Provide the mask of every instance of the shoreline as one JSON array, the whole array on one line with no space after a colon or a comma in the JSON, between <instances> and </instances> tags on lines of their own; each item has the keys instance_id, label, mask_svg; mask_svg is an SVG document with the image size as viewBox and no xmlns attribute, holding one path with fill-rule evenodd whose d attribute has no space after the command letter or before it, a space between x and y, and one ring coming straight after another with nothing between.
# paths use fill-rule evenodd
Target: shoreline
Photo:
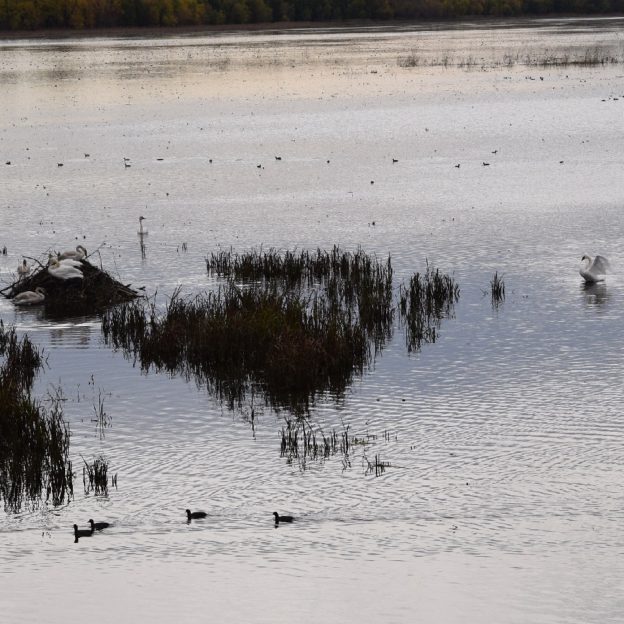
<instances>
[{"instance_id":1,"label":"shoreline","mask_svg":"<svg viewBox=\"0 0 624 624\"><path fill-rule=\"evenodd\" d=\"M333 21L304 21L270 22L247 24L230 24L216 25L123 27L98 28L78 30L70 29L45 29L8 31L0 30L0 41L26 39L53 39L130 38L202 35L243 32L249 33L274 31L278 33L296 30L348 29L393 27L416 28L420 27L424 29L428 26L450 28L454 27L459 28L464 24L478 24L482 27L499 27L504 24L528 25L547 20L563 19L590 20L624 19L624 14L548 14L539 15L504 17L480 16L465 16L445 19L441 18L413 20L355 20Z\"/></svg>"}]
</instances>

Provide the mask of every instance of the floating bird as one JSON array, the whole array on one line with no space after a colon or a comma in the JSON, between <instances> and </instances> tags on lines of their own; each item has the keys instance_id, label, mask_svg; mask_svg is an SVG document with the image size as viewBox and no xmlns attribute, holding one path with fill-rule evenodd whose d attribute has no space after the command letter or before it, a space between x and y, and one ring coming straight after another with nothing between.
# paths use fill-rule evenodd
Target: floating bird
<instances>
[{"instance_id":1,"label":"floating bird","mask_svg":"<svg viewBox=\"0 0 624 624\"><path fill-rule=\"evenodd\" d=\"M398 159L392 158L392 160L393 164L398 162Z\"/></svg>"},{"instance_id":2,"label":"floating bird","mask_svg":"<svg viewBox=\"0 0 624 624\"><path fill-rule=\"evenodd\" d=\"M41 287L37 287L34 291L25 291L20 293L14 297L13 301L15 305L21 306L32 305L36 305L44 302L46 293L45 289Z\"/></svg>"},{"instance_id":3,"label":"floating bird","mask_svg":"<svg viewBox=\"0 0 624 624\"><path fill-rule=\"evenodd\" d=\"M91 532L93 532L96 530L100 531L107 528L111 526L110 523L106 522L95 522L91 519L88 521L91 526Z\"/></svg>"},{"instance_id":4,"label":"floating bird","mask_svg":"<svg viewBox=\"0 0 624 624\"><path fill-rule=\"evenodd\" d=\"M61 260L69 259L80 260L84 259L87 255L87 249L81 245L78 245L75 250L67 250L59 254L58 259Z\"/></svg>"},{"instance_id":5,"label":"floating bird","mask_svg":"<svg viewBox=\"0 0 624 624\"><path fill-rule=\"evenodd\" d=\"M144 236L148 234L148 230L143 228L143 224L142 223L144 219L145 221L145 217L141 216L139 218L140 230L136 233L140 236Z\"/></svg>"},{"instance_id":6,"label":"floating bird","mask_svg":"<svg viewBox=\"0 0 624 624\"><path fill-rule=\"evenodd\" d=\"M487 162L483 162L482 165L484 166L488 166L491 164Z\"/></svg>"},{"instance_id":7,"label":"floating bird","mask_svg":"<svg viewBox=\"0 0 624 624\"><path fill-rule=\"evenodd\" d=\"M189 522L193 519L201 519L206 517L207 513L202 511L198 511L192 512L188 509L186 509L187 519L188 523Z\"/></svg>"},{"instance_id":8,"label":"floating bird","mask_svg":"<svg viewBox=\"0 0 624 624\"><path fill-rule=\"evenodd\" d=\"M30 273L31 269L30 265L28 264L26 259L23 259L22 263L18 265L17 270L17 272L20 277L24 277L28 275Z\"/></svg>"},{"instance_id":9,"label":"floating bird","mask_svg":"<svg viewBox=\"0 0 624 624\"><path fill-rule=\"evenodd\" d=\"M93 535L94 530L92 529L85 530L81 529L80 530L76 524L73 525L74 529L74 533L76 540L80 537L89 537Z\"/></svg>"},{"instance_id":10,"label":"floating bird","mask_svg":"<svg viewBox=\"0 0 624 624\"><path fill-rule=\"evenodd\" d=\"M455 165L454 164L455 168L457 168L459 169L460 168L460 164L459 163Z\"/></svg>"},{"instance_id":11,"label":"floating bird","mask_svg":"<svg viewBox=\"0 0 624 624\"><path fill-rule=\"evenodd\" d=\"M54 277L62 280L79 279L83 279L83 274L79 269L72 266L63 265L57 260L52 260L47 269L49 274Z\"/></svg>"},{"instance_id":12,"label":"floating bird","mask_svg":"<svg viewBox=\"0 0 624 624\"><path fill-rule=\"evenodd\" d=\"M275 523L276 525L280 523L280 522L291 523L295 520L292 516L280 516L277 512L273 512L273 514L275 518Z\"/></svg>"},{"instance_id":13,"label":"floating bird","mask_svg":"<svg viewBox=\"0 0 624 624\"><path fill-rule=\"evenodd\" d=\"M609 262L605 257L598 255L593 258L587 255L583 255L579 268L579 272L586 282L590 283L604 281L606 274L610 268Z\"/></svg>"},{"instance_id":14,"label":"floating bird","mask_svg":"<svg viewBox=\"0 0 624 624\"><path fill-rule=\"evenodd\" d=\"M281 156L275 156L275 160L280 161L282 160Z\"/></svg>"}]
</instances>

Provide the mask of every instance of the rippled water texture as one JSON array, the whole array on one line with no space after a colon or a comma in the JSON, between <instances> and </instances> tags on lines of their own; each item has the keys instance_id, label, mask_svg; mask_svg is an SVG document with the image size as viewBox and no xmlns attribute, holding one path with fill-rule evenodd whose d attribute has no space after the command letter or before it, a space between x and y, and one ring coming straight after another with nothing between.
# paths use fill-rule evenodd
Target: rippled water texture
<instances>
[{"instance_id":1,"label":"rippled water texture","mask_svg":"<svg viewBox=\"0 0 624 624\"><path fill-rule=\"evenodd\" d=\"M2 299L0 316L45 348L49 367L36 386L37 397L60 384L72 433L71 455L77 472L76 497L67 507L0 515L0 613L7 622L199 622L323 622L555 623L620 622L624 608L622 352L624 294L621 216L624 199L624 64L540 66L539 59L622 55L622 19L478 25L451 28L339 30L136 39L31 40L0 42L0 241L9 251L0 258L1 281L7 283L21 258L82 243L122 280L165 298L179 285L188 295L216 285L206 274L204 256L217 249L361 247L393 260L397 283L430 262L456 277L462 291L455 318L443 321L439 341L408 357L401 329L369 370L337 404L330 396L313 410L312 419L326 430L346 428L370 443L324 461L288 464L278 451L284 417L259 408L253 430L245 414L231 413L191 381L140 371L102 343L98 319L47 320L41 310L18 310ZM106 499L83 495L80 466L102 452L119 480ZM606 284L584 290L577 267L583 253L606 255L615 267ZM108 531L74 544L71 527L92 518L115 523ZM503 273L508 297L496 311L485 293L494 272ZM93 420L100 395L111 422L102 439ZM364 455L392 464L382 476L367 475ZM273 528L272 511L294 514L295 524ZM136 232L141 214L149 231L143 258ZM208 519L185 524L185 508L207 510Z\"/></svg>"}]
</instances>

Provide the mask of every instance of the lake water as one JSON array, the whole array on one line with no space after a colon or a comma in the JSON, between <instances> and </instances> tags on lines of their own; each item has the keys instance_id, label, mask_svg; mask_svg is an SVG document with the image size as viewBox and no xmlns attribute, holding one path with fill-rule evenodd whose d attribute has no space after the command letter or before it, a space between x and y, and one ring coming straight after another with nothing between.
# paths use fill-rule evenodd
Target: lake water
<instances>
[{"instance_id":1,"label":"lake water","mask_svg":"<svg viewBox=\"0 0 624 624\"><path fill-rule=\"evenodd\" d=\"M36 384L37 397L60 385L72 433L71 454L77 474L75 499L66 506L0 514L0 611L7 622L199 622L314 622L557 623L620 622L624 611L624 419L622 412L624 305L622 209L624 201L624 19L463 23L453 27L338 29L141 38L0 41L0 248L0 279L8 284L22 255L46 258L48 250L82 245L99 252L104 268L164 299L178 286L188 295L216 286L205 270L204 256L219 249L344 247L392 256L397 284L430 262L457 278L462 294L454 317L443 322L437 342L408 357L401 330L344 398L320 400L310 418L325 428L371 437L368 447L305 465L279 457L284 415L260 409L253 430L244 414L230 412L194 382L139 370L103 343L98 318L51 321L39 310L18 310L2 298L0 318L28 334L48 355L48 367ZM83 495L80 476L82 461L104 453L119 481L106 498ZM582 254L606 254L614 268L606 284L585 290L577 270ZM113 521L112 529L74 545L71 525L92 519ZM503 273L508 297L496 311L485 293L494 272ZM100 395L111 422L101 439L92 418ZM381 477L367 474L364 454L392 464ZM207 510L208 519L186 525L185 508ZM293 525L273 527L273 510L297 517ZM563 60L586 59L615 58L618 63L574 65ZM140 214L149 232L142 255L137 232Z\"/></svg>"}]
</instances>

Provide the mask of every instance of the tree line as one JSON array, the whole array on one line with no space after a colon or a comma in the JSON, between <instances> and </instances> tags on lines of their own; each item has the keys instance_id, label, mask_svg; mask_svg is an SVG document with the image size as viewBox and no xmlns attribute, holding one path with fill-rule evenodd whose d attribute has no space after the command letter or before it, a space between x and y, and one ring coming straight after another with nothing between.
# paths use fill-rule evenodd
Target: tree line
<instances>
[{"instance_id":1,"label":"tree line","mask_svg":"<svg viewBox=\"0 0 624 624\"><path fill-rule=\"evenodd\" d=\"M466 16L513 16L526 15L624 13L624 0L0 0L0 30L56 29L60 28L83 29L119 27L148 27L264 23L288 21L338 21L350 19L390 20L394 19L443 18Z\"/></svg>"}]
</instances>

